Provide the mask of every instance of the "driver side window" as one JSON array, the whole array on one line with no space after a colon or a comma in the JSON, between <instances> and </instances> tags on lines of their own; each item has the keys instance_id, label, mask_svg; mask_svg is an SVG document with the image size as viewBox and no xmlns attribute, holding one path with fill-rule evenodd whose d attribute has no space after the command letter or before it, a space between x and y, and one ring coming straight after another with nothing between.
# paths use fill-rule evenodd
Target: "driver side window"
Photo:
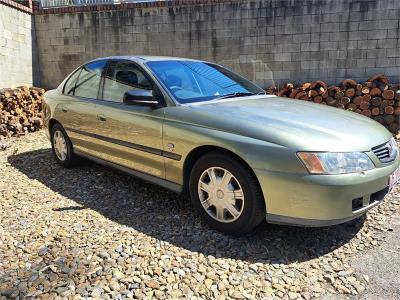
<instances>
[{"instance_id":1,"label":"driver side window","mask_svg":"<svg viewBox=\"0 0 400 300\"><path fill-rule=\"evenodd\" d=\"M111 61L105 75L104 82L103 96L103 100L121 103L123 102L123 98L125 93L132 90L152 90L152 84L145 75L135 64L129 61Z\"/></svg>"}]
</instances>

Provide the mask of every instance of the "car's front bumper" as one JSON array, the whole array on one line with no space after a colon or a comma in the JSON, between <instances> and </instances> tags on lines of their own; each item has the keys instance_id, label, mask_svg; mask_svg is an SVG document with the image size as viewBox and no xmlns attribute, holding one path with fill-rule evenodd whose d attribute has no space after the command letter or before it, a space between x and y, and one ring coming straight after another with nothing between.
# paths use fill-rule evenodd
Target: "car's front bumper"
<instances>
[{"instance_id":1,"label":"car's front bumper","mask_svg":"<svg viewBox=\"0 0 400 300\"><path fill-rule=\"evenodd\" d=\"M327 226L342 223L357 218L379 203L389 191L388 187L389 177L399 165L400 161L398 157L394 163L368 171L363 174L358 173L338 175L326 175L292 174L281 172L273 172L257 169L255 171L263 191L267 211L266 218L268 222L273 223L286 224L302 226Z\"/></svg>"}]
</instances>

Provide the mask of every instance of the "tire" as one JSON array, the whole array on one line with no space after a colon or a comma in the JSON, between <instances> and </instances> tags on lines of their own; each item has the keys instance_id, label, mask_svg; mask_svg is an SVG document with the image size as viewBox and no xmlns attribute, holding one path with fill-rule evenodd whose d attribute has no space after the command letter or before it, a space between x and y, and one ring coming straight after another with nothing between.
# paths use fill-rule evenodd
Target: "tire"
<instances>
[{"instance_id":1,"label":"tire","mask_svg":"<svg viewBox=\"0 0 400 300\"><path fill-rule=\"evenodd\" d=\"M58 163L64 167L68 168L72 167L76 164L77 160L76 156L73 152L73 147L71 142L67 134L61 124L57 123L51 128L51 139L52 151L55 158ZM65 153L61 154L59 146L56 143L60 141L60 137L64 139L65 145Z\"/></svg>"},{"instance_id":2,"label":"tire","mask_svg":"<svg viewBox=\"0 0 400 300\"><path fill-rule=\"evenodd\" d=\"M194 207L204 221L211 227L223 233L236 236L240 236L250 232L265 219L265 205L261 190L255 176L248 166L226 153L216 151L204 155L195 163L190 174L189 185L189 191L191 200ZM229 174L233 176L229 181ZM211 176L216 184L212 183ZM222 179L226 173L226 179ZM228 180L230 184L225 184ZM201 187L198 186L201 181ZM209 188L217 186L217 188Z\"/></svg>"}]
</instances>

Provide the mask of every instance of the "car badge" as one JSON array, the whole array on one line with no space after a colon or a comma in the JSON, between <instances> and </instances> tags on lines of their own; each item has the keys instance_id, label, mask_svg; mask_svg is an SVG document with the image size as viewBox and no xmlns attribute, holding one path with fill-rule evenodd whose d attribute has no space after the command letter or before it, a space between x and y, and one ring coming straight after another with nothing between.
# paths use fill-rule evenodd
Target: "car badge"
<instances>
[{"instance_id":1,"label":"car badge","mask_svg":"<svg viewBox=\"0 0 400 300\"><path fill-rule=\"evenodd\" d=\"M169 151L173 151L174 149L174 144L172 143L168 143L167 147Z\"/></svg>"}]
</instances>

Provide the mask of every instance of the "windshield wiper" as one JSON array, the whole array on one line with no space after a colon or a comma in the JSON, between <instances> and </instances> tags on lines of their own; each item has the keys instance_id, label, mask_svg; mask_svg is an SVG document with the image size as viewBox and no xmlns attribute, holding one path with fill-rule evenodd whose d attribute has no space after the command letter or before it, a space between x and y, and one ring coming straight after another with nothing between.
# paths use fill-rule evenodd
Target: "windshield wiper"
<instances>
[{"instance_id":1,"label":"windshield wiper","mask_svg":"<svg viewBox=\"0 0 400 300\"><path fill-rule=\"evenodd\" d=\"M234 93L223 95L219 97L215 98L216 99L224 99L237 97L248 96L256 95L255 93L245 92L238 92Z\"/></svg>"}]
</instances>

